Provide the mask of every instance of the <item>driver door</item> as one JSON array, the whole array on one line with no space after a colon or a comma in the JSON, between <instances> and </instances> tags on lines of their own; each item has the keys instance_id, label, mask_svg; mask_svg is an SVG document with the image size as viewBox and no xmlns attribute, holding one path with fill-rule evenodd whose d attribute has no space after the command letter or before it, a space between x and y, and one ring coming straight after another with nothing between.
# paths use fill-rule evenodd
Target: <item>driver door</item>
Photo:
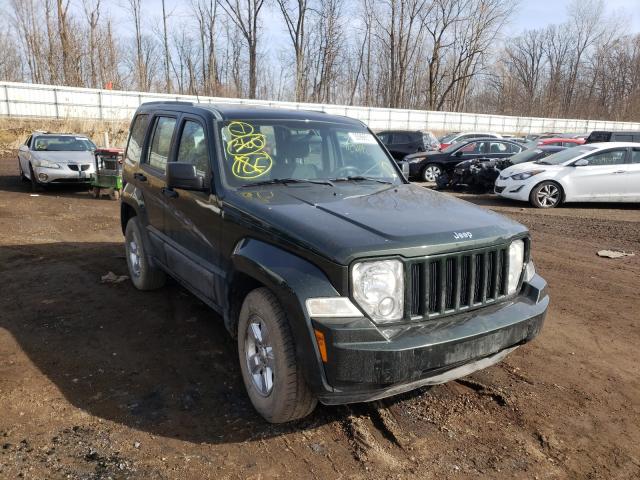
<instances>
[{"instance_id":1,"label":"driver door","mask_svg":"<svg viewBox=\"0 0 640 480\"><path fill-rule=\"evenodd\" d=\"M624 180L627 169L626 161L627 153L627 148L617 148L598 152L584 158L589 161L589 165L568 167L574 169L570 174L571 191L570 196L572 200L581 200L590 201L594 200L607 201L619 201L623 195Z\"/></svg>"}]
</instances>

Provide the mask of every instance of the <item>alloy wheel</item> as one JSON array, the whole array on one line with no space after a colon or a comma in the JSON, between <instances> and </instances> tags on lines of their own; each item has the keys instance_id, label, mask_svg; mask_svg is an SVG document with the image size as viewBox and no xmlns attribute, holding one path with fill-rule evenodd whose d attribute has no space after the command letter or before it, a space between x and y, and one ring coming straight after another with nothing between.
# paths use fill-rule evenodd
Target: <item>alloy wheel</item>
<instances>
[{"instance_id":1,"label":"alloy wheel","mask_svg":"<svg viewBox=\"0 0 640 480\"><path fill-rule=\"evenodd\" d=\"M140 277L141 267L141 254L138 243L137 238L133 237L128 244L128 253L131 270L131 274L136 277Z\"/></svg>"},{"instance_id":2,"label":"alloy wheel","mask_svg":"<svg viewBox=\"0 0 640 480\"><path fill-rule=\"evenodd\" d=\"M424 180L428 182L435 182L437 178L441 175L441 170L438 166L432 165L430 165L426 167L425 168L423 176Z\"/></svg>"},{"instance_id":3,"label":"alloy wheel","mask_svg":"<svg viewBox=\"0 0 640 480\"><path fill-rule=\"evenodd\" d=\"M273 348L270 343L269 331L264 321L255 315L250 320L245 333L245 356L247 367L252 379L253 385L259 394L266 397L272 392L274 383L275 373L275 365Z\"/></svg>"},{"instance_id":4,"label":"alloy wheel","mask_svg":"<svg viewBox=\"0 0 640 480\"><path fill-rule=\"evenodd\" d=\"M560 199L560 191L558 187L552 184L546 184L541 187L537 193L536 197L540 205L544 207L552 207L557 205Z\"/></svg>"}]
</instances>

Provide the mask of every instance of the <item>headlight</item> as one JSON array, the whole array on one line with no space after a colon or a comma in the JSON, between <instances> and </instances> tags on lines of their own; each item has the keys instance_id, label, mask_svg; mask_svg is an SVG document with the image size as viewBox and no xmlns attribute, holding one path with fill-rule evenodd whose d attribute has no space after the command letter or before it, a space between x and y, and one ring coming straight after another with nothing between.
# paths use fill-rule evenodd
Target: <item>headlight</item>
<instances>
[{"instance_id":1,"label":"headlight","mask_svg":"<svg viewBox=\"0 0 640 480\"><path fill-rule=\"evenodd\" d=\"M381 323L395 321L402 319L404 306L404 277L403 264L398 260L385 260L363 262L355 264L352 271L353 296L361 308L375 321Z\"/></svg>"},{"instance_id":2,"label":"headlight","mask_svg":"<svg viewBox=\"0 0 640 480\"><path fill-rule=\"evenodd\" d=\"M60 165L56 163L45 160L40 160L35 162L35 166L42 168L59 169Z\"/></svg>"},{"instance_id":3,"label":"headlight","mask_svg":"<svg viewBox=\"0 0 640 480\"><path fill-rule=\"evenodd\" d=\"M523 240L514 240L509 247L509 261L508 284L508 295L516 293L521 274L523 269L524 259L524 244Z\"/></svg>"},{"instance_id":4,"label":"headlight","mask_svg":"<svg viewBox=\"0 0 640 480\"><path fill-rule=\"evenodd\" d=\"M533 171L529 171L515 174L510 177L514 180L525 180L533 176L543 172L545 170L535 170Z\"/></svg>"}]
</instances>

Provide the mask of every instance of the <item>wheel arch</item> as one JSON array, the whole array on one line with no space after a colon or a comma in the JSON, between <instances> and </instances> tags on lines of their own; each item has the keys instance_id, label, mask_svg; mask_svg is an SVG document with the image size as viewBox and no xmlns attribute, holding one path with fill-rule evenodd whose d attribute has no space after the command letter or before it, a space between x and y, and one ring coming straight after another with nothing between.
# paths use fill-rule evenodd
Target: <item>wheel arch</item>
<instances>
[{"instance_id":1,"label":"wheel arch","mask_svg":"<svg viewBox=\"0 0 640 480\"><path fill-rule=\"evenodd\" d=\"M546 182L555 184L559 187L561 195L561 200L558 206L565 202L566 198L566 190L563 184L557 180L552 178L548 178L546 179L542 179L531 187L529 194L530 200L533 193L538 186Z\"/></svg>"},{"instance_id":2,"label":"wheel arch","mask_svg":"<svg viewBox=\"0 0 640 480\"><path fill-rule=\"evenodd\" d=\"M237 334L238 315L243 301L247 294L257 288L266 287L273 293L281 304L287 316L296 347L296 357L303 369L305 378L314 391L327 390L328 386L315 338L311 321L306 312L305 301L312 296L327 297L339 295L324 273L309 261L280 248L260 240L247 238L238 242L231 257L230 268L225 284L225 297L224 320L225 326L234 338Z\"/></svg>"}]
</instances>

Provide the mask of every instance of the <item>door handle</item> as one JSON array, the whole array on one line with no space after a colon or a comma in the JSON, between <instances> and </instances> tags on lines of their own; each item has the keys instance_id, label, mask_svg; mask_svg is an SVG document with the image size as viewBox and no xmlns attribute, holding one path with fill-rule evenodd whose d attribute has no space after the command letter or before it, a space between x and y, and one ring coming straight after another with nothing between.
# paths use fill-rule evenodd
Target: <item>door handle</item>
<instances>
[{"instance_id":1,"label":"door handle","mask_svg":"<svg viewBox=\"0 0 640 480\"><path fill-rule=\"evenodd\" d=\"M177 192L171 188L163 187L161 190L162 193L165 197L170 198L176 198L179 196Z\"/></svg>"},{"instance_id":2,"label":"door handle","mask_svg":"<svg viewBox=\"0 0 640 480\"><path fill-rule=\"evenodd\" d=\"M139 173L134 173L133 177L137 180L143 182L147 181L147 177L143 174Z\"/></svg>"},{"instance_id":3,"label":"door handle","mask_svg":"<svg viewBox=\"0 0 640 480\"><path fill-rule=\"evenodd\" d=\"M624 170L621 170L613 172L615 174L623 174L627 172Z\"/></svg>"}]
</instances>

